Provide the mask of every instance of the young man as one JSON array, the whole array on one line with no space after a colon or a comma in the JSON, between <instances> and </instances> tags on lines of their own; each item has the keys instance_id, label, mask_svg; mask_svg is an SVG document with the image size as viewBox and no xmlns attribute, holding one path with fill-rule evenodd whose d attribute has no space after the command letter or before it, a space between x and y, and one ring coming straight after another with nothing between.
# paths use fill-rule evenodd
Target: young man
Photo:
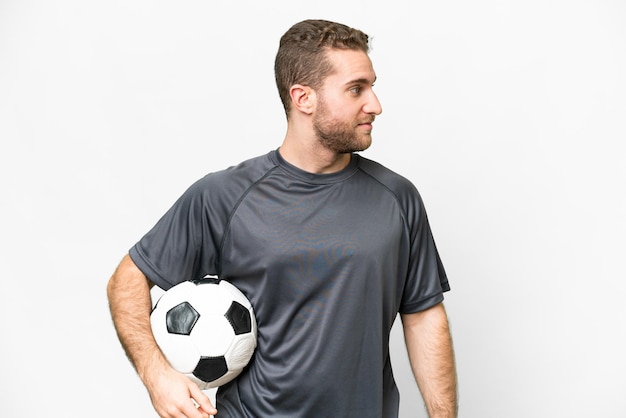
<instances>
[{"instance_id":1,"label":"young man","mask_svg":"<svg viewBox=\"0 0 626 418\"><path fill-rule=\"evenodd\" d=\"M282 36L275 64L277 86L287 114L288 129L281 148L220 172L210 174L192 185L166 214L128 253L110 280L108 290L112 316L122 344L148 390L157 413L163 417L206 417L217 412L199 388L169 366L152 337L149 321L150 309L149 288L154 284L166 289L181 281L216 275L234 284L246 294L254 308L258 324L258 347L250 365L236 380L220 388L216 397L220 417L398 417L399 397L389 358L389 334L398 311L401 316L413 371L431 417L456 417L456 374L447 317L441 301L449 284L434 243L420 195L409 181L378 164L354 153L370 147L373 119L383 111L373 89L376 76L368 55L368 36L362 32L334 22L311 20L297 23Z\"/></svg>"}]
</instances>

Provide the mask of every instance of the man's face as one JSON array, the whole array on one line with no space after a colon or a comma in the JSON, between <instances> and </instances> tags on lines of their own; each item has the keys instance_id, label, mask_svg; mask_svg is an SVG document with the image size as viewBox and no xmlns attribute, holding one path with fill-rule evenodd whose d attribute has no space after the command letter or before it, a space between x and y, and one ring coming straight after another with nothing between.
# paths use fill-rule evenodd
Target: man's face
<instances>
[{"instance_id":1,"label":"man's face","mask_svg":"<svg viewBox=\"0 0 626 418\"><path fill-rule=\"evenodd\" d=\"M322 88L317 91L317 104L313 118L313 126L320 143L326 148L337 153L346 153L362 151L368 148L371 143L372 124L376 116L382 112L382 108L372 88L376 77L371 61L365 52L349 50L333 49L327 51L327 56L334 68L334 72L325 78Z\"/></svg>"}]
</instances>

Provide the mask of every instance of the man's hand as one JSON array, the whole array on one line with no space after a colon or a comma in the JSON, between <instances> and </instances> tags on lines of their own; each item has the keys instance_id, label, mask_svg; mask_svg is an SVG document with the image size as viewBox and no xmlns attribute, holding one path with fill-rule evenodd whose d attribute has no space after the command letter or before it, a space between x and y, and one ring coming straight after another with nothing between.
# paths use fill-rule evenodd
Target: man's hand
<instances>
[{"instance_id":1,"label":"man's hand","mask_svg":"<svg viewBox=\"0 0 626 418\"><path fill-rule=\"evenodd\" d=\"M163 368L160 372L156 373L152 376L145 378L145 384L151 398L154 408L161 418L205 418L217 414L217 410L213 406L207 396L199 389L197 385L183 375L172 369Z\"/></svg>"}]
</instances>

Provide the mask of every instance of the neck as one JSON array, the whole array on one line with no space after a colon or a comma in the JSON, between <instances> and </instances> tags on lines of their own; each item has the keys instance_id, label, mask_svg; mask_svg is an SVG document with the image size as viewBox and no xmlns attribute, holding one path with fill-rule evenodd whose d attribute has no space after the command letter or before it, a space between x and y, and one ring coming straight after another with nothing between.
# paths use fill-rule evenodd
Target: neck
<instances>
[{"instance_id":1,"label":"neck","mask_svg":"<svg viewBox=\"0 0 626 418\"><path fill-rule=\"evenodd\" d=\"M346 167L349 163L352 155L348 153L337 153L326 148L311 133L297 132L293 128L289 128L280 149L280 155L289 163L307 172L318 174L328 174L339 171Z\"/></svg>"}]
</instances>

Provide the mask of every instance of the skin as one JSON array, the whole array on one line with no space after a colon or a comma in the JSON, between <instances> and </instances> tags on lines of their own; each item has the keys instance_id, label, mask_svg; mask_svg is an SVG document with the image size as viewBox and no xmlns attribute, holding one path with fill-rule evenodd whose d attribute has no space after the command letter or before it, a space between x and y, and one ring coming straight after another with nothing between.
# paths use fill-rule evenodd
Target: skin
<instances>
[{"instance_id":1,"label":"skin","mask_svg":"<svg viewBox=\"0 0 626 418\"><path fill-rule=\"evenodd\" d=\"M443 304L441 303L429 309L415 313L401 315L405 340L413 373L416 379L430 418L457 418L457 382L454 355L447 317Z\"/></svg>"},{"instance_id":2,"label":"skin","mask_svg":"<svg viewBox=\"0 0 626 418\"><path fill-rule=\"evenodd\" d=\"M383 110L373 88L376 76L371 62L366 52L334 49L326 51L334 69L317 91L306 85L295 84L290 90L292 105L289 115L287 131L279 152L286 161L308 172L322 174L335 172L345 168L350 161L350 153L367 149L372 141L372 122ZM107 289L112 317L122 345L148 391L155 409L161 418L204 418L217 413L207 396L193 383L171 367L161 352L152 335L149 318L151 309L150 290L152 284L127 255L122 261L110 280ZM444 305L440 304L422 312L402 315L403 328L412 369L431 418L456 418L456 376L453 351Z\"/></svg>"}]
</instances>

